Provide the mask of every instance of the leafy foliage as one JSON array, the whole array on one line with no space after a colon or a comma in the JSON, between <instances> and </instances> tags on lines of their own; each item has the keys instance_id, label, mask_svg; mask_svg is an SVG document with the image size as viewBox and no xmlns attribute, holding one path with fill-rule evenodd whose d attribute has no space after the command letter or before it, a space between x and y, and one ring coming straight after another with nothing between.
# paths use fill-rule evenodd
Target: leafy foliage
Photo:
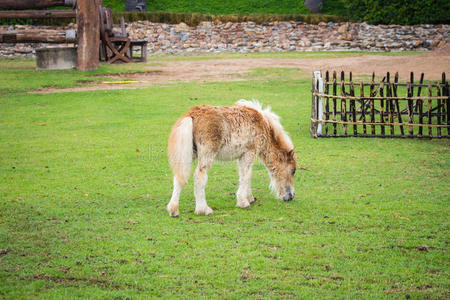
<instances>
[{"instance_id":1,"label":"leafy foliage","mask_svg":"<svg viewBox=\"0 0 450 300\"><path fill-rule=\"evenodd\" d=\"M208 14L242 14L263 13L286 14L308 14L309 12L305 6L304 1L294 0L285 0L281 2L276 0L233 0L229 1L217 0L199 0L195 1L183 0L147 0L146 3L147 7L147 11L168 12L186 12ZM112 7L116 11L124 11L124 0L104 0L103 5Z\"/></svg>"},{"instance_id":2,"label":"leafy foliage","mask_svg":"<svg viewBox=\"0 0 450 300\"><path fill-rule=\"evenodd\" d=\"M331 15L346 16L355 21L365 21L369 23L380 24L403 24L407 25L416 24L437 24L450 22L450 1L446 0L396 0L392 1L382 0L325 0L324 13ZM235 14L243 15L248 14L310 14L303 1L297 0L287 0L283 1L269 0L231 0L227 1L215 0L200 0L196 1L178 0L147 0L147 11L152 12L212 14L214 15ZM112 7L114 11L125 11L124 0L106 0L102 2L106 6Z\"/></svg>"},{"instance_id":3,"label":"leafy foliage","mask_svg":"<svg viewBox=\"0 0 450 300\"><path fill-rule=\"evenodd\" d=\"M413 1L403 0L390 1L384 0L337 0L333 1L326 1L325 12L332 14L343 14L349 16L352 20L359 21L365 21L374 24L401 24L405 25L420 24L438 24L450 22L450 2L446 0L411 0Z\"/></svg>"},{"instance_id":4,"label":"leafy foliage","mask_svg":"<svg viewBox=\"0 0 450 300\"><path fill-rule=\"evenodd\" d=\"M312 15L301 0L286 0L282 1L272 0L230 0L226 1L218 0L199 0L195 1L181 0L147 0L147 12L124 13L125 9L125 0L104 0L102 5L110 7L119 17L125 14L125 19L129 21L144 20L155 22L164 22L171 23L184 22L190 25L195 25L202 21L218 20L235 22L252 21L259 23L263 22L292 20L310 23L327 22L340 22L349 20L361 22L365 21L372 24L400 24L404 25L421 24L450 24L450 0L396 0L392 1L382 0L325 0L323 15ZM42 19L30 20L8 20L2 19L0 24L4 25L19 24L50 25L64 25L75 20Z\"/></svg>"},{"instance_id":5,"label":"leafy foliage","mask_svg":"<svg viewBox=\"0 0 450 300\"><path fill-rule=\"evenodd\" d=\"M204 21L223 22L253 22L260 24L267 22L280 21L294 21L303 22L311 24L316 24L320 22L344 22L350 20L345 16L341 16L318 14L263 14L263 13L244 15L234 14L222 15L218 15L194 13L168 12L115 12L113 15L115 24L116 23L120 22L120 18L123 16L126 22L132 22L142 20L146 20L157 23L163 23L176 24L183 22L191 26L195 26Z\"/></svg>"}]
</instances>

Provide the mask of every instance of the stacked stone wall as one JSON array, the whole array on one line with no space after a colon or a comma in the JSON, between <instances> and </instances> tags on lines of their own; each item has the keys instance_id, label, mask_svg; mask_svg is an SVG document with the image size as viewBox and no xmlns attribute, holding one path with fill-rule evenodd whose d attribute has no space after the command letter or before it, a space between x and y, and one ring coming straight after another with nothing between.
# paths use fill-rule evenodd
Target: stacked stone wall
<instances>
[{"instance_id":1,"label":"stacked stone wall","mask_svg":"<svg viewBox=\"0 0 450 300\"><path fill-rule=\"evenodd\" d=\"M317 25L294 22L274 22L262 24L256 24L252 22L236 23L223 23L203 22L194 28L182 23L174 25L169 24L153 23L145 20L127 24L127 30L132 40L148 40L148 53L160 53L175 54L192 52L203 53L237 52L241 53L256 52L318 51L426 51L443 47L450 41L449 31L450 25L419 25L411 26L389 25L370 25L366 23L321 23ZM0 56L34 56L35 48L44 46L41 44L0 44ZM21 26L0 26L0 31L30 28L33 26L19 25ZM75 26L69 25L67 29Z\"/></svg>"}]
</instances>

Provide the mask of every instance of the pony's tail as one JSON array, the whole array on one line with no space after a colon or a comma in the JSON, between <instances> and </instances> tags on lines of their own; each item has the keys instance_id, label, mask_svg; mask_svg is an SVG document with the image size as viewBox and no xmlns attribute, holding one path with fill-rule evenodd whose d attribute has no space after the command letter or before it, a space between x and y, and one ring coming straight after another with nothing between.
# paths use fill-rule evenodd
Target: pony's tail
<instances>
[{"instance_id":1,"label":"pony's tail","mask_svg":"<svg viewBox=\"0 0 450 300\"><path fill-rule=\"evenodd\" d=\"M175 124L172 129L169 140L168 147L169 162L175 178L182 188L186 184L190 176L191 168L193 161L194 150L193 149L193 119L190 117L181 117Z\"/></svg>"}]
</instances>

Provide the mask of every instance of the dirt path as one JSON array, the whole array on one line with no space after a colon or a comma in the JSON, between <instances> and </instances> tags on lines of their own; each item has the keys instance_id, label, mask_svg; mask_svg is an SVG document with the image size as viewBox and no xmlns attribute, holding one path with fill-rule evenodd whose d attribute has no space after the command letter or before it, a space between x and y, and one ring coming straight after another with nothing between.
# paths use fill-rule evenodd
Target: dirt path
<instances>
[{"instance_id":1,"label":"dirt path","mask_svg":"<svg viewBox=\"0 0 450 300\"><path fill-rule=\"evenodd\" d=\"M132 78L140 82L131 84L105 84L65 89L52 89L35 91L39 93L44 93L109 89L139 88L155 84L192 81L228 81L245 80L239 75L250 72L253 68L298 68L309 73L318 70L352 71L354 75L361 74L370 74L374 72L379 75L384 74L388 71L392 73L399 72L400 80L408 80L410 71L415 71L417 78L421 72L425 73L425 79L432 80L440 80L442 72L446 72L450 77L450 44L446 47L429 53L406 56L393 56L367 55L339 58L315 59L306 58L302 59L265 58L247 59L243 58L235 59L217 59L158 62L158 66L148 66L148 73L128 74L122 75L123 77ZM121 78L112 76L114 78Z\"/></svg>"}]
</instances>

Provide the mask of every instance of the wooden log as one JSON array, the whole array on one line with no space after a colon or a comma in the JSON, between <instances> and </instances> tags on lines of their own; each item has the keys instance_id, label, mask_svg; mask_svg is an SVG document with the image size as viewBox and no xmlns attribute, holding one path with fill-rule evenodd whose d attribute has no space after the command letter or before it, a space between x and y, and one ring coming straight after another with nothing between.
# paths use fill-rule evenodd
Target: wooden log
<instances>
[{"instance_id":1,"label":"wooden log","mask_svg":"<svg viewBox=\"0 0 450 300\"><path fill-rule=\"evenodd\" d=\"M427 116L428 120L428 124L432 124L432 114L431 116L432 107L431 100L428 100L428 111ZM428 85L428 96L431 97L432 95L432 86L430 85ZM431 138L432 134L432 128L430 127L428 127L428 134Z\"/></svg>"},{"instance_id":2,"label":"wooden log","mask_svg":"<svg viewBox=\"0 0 450 300\"><path fill-rule=\"evenodd\" d=\"M0 9L14 9L18 10L23 9L36 9L52 7L59 6L69 6L74 7L76 0L2 0L0 3Z\"/></svg>"},{"instance_id":3,"label":"wooden log","mask_svg":"<svg viewBox=\"0 0 450 300\"><path fill-rule=\"evenodd\" d=\"M393 118L392 101L393 100L388 99L386 102L386 110L387 116L385 117L389 118L389 123L393 123L394 122ZM387 98L390 98L392 95L392 89L390 81L390 72L387 72L386 81L387 79L386 94ZM392 136L394 133L394 126L392 125L390 125L390 130Z\"/></svg>"},{"instance_id":4,"label":"wooden log","mask_svg":"<svg viewBox=\"0 0 450 300\"><path fill-rule=\"evenodd\" d=\"M409 136L393 135L373 135L369 134L365 135L364 134L360 134L356 137L361 138L406 138L406 137L410 138ZM327 138L331 137L336 138L347 138L350 136L340 135L336 135L334 136L321 136L319 137ZM422 137L414 136L414 138L426 138L428 139L430 137ZM434 137L432 138L436 138L438 137Z\"/></svg>"},{"instance_id":5,"label":"wooden log","mask_svg":"<svg viewBox=\"0 0 450 300\"><path fill-rule=\"evenodd\" d=\"M420 97L421 95L421 91L422 87L426 87L429 85L423 85L424 75L424 73L421 73L420 82L419 80L419 85L417 85L418 89L417 92L417 96ZM414 104L415 110L416 113L418 110L418 105L416 104ZM414 77L413 73L411 79L415 78Z\"/></svg>"},{"instance_id":6,"label":"wooden log","mask_svg":"<svg viewBox=\"0 0 450 300\"><path fill-rule=\"evenodd\" d=\"M345 79L345 74L343 70L341 73L341 97L342 95L343 97L341 100L341 120L345 121L343 122L347 121L346 104L346 98L345 85L342 84L343 83ZM344 125L343 127L344 135L347 135L347 123L343 123Z\"/></svg>"},{"instance_id":7,"label":"wooden log","mask_svg":"<svg viewBox=\"0 0 450 300\"><path fill-rule=\"evenodd\" d=\"M428 85L429 84L425 84L415 83L411 85L414 87L427 87ZM407 87L409 85L409 81L408 83L396 83L395 85L401 87ZM351 85L351 82L346 81L345 80L344 85L348 86ZM372 84L370 83L363 83L364 86L369 86ZM377 86L381 85L379 84L381 83L375 83L372 85ZM395 84L394 83L390 83L393 85ZM332 82L328 82L331 84L332 84Z\"/></svg>"},{"instance_id":8,"label":"wooden log","mask_svg":"<svg viewBox=\"0 0 450 300\"><path fill-rule=\"evenodd\" d=\"M390 123L394 123L394 115L395 111L394 100L388 100L389 112L389 121ZM391 83L389 83L387 88L389 96L392 95L393 91ZM393 135L395 129L393 125L391 125L390 128L391 134Z\"/></svg>"},{"instance_id":9,"label":"wooden log","mask_svg":"<svg viewBox=\"0 0 450 300\"><path fill-rule=\"evenodd\" d=\"M426 127L436 127L446 128L450 127L450 125L440 124L428 124L408 123L402 123L394 122L393 125L398 126L402 125L402 124L407 126ZM316 123L334 123L352 125L356 123L358 125L363 125L363 122L357 121L355 122L351 121L347 121L321 120L313 119L312 121ZM380 123L381 122L376 122L374 123L368 122L367 125L383 125L387 126L391 124L390 122Z\"/></svg>"},{"instance_id":10,"label":"wooden log","mask_svg":"<svg viewBox=\"0 0 450 300\"><path fill-rule=\"evenodd\" d=\"M374 106L374 100L370 100L370 117L371 123L375 123ZM370 87L370 92L369 96L371 97L375 96L374 91L375 87L374 84L375 74L373 71L372 75L372 79ZM373 124L371 127L371 132L374 136L375 132L375 127Z\"/></svg>"},{"instance_id":11,"label":"wooden log","mask_svg":"<svg viewBox=\"0 0 450 300\"><path fill-rule=\"evenodd\" d=\"M354 99L351 99L350 102L350 108L351 116L353 121L356 122L356 104ZM354 84L350 85L350 96L354 97L355 96L354 89ZM358 134L357 125L353 125L353 135L355 136ZM350 75L351 77L351 74Z\"/></svg>"},{"instance_id":12,"label":"wooden log","mask_svg":"<svg viewBox=\"0 0 450 300\"><path fill-rule=\"evenodd\" d=\"M399 76L398 72L396 72L394 79L393 91L394 97L397 97L397 87ZM399 104L399 100L394 100L397 111L398 117L397 117L400 123L403 123L402 120L400 108ZM401 135L404 135L404 127L400 125Z\"/></svg>"},{"instance_id":13,"label":"wooden log","mask_svg":"<svg viewBox=\"0 0 450 300\"><path fill-rule=\"evenodd\" d=\"M408 100L408 121L410 124L413 123L413 102L412 100ZM412 86L408 86L407 91L407 97L412 97L413 90ZM408 127L409 136L413 137L413 127L411 126Z\"/></svg>"},{"instance_id":14,"label":"wooden log","mask_svg":"<svg viewBox=\"0 0 450 300\"><path fill-rule=\"evenodd\" d=\"M440 95L444 96L448 95L446 92L448 85L446 81L446 75L444 71L442 74L441 88L442 86L442 94ZM445 122L447 118L447 116L446 112L447 112L446 108L446 104L448 99L444 99L442 105L442 121Z\"/></svg>"},{"instance_id":15,"label":"wooden log","mask_svg":"<svg viewBox=\"0 0 450 300\"><path fill-rule=\"evenodd\" d=\"M329 114L330 116L329 107L329 97L325 97L325 120L329 120ZM326 71L325 78L325 86L324 91L327 95L329 92L329 83L328 85L329 77L329 71ZM325 128L325 134L328 135L328 125L326 125Z\"/></svg>"},{"instance_id":16,"label":"wooden log","mask_svg":"<svg viewBox=\"0 0 450 300\"><path fill-rule=\"evenodd\" d=\"M361 81L360 85L360 89L361 105L361 118L364 124L365 122L366 124L365 108L366 104L364 96L364 85ZM365 125L363 125L363 133L366 134L367 134L367 126Z\"/></svg>"},{"instance_id":17,"label":"wooden log","mask_svg":"<svg viewBox=\"0 0 450 300\"><path fill-rule=\"evenodd\" d=\"M384 113L384 97L383 99L384 91L384 83L383 81L379 88L380 98L381 96L380 103L380 123L385 124ZM383 135L385 134L385 130L384 125L381 125L381 135Z\"/></svg>"},{"instance_id":18,"label":"wooden log","mask_svg":"<svg viewBox=\"0 0 450 300\"><path fill-rule=\"evenodd\" d=\"M442 101L438 100L437 105L437 121L438 125L441 125L441 102ZM440 96L441 96L441 86L439 82L437 84L437 95ZM437 136L440 137L441 137L441 129L439 126L437 129Z\"/></svg>"},{"instance_id":19,"label":"wooden log","mask_svg":"<svg viewBox=\"0 0 450 300\"><path fill-rule=\"evenodd\" d=\"M366 97L366 99L373 100L408 100L425 101L432 100L430 101L442 100L446 100L448 96L430 96L432 97L427 96L413 97L405 96L403 97L399 96L395 97L391 96L390 97L386 96L376 96L372 97ZM347 95L345 96L333 95L321 93L317 93L318 96L333 98L340 99L353 99L358 100L361 98L357 96L352 97ZM375 92L379 92L378 88Z\"/></svg>"},{"instance_id":20,"label":"wooden log","mask_svg":"<svg viewBox=\"0 0 450 300\"><path fill-rule=\"evenodd\" d=\"M0 11L0 19L25 19L30 18L34 19L49 18L75 18L77 13L73 10L23 10L21 11Z\"/></svg>"},{"instance_id":21,"label":"wooden log","mask_svg":"<svg viewBox=\"0 0 450 300\"><path fill-rule=\"evenodd\" d=\"M0 42L5 43L72 43L76 42L76 37L75 30L52 30L30 29L25 30L5 31L0 31Z\"/></svg>"},{"instance_id":22,"label":"wooden log","mask_svg":"<svg viewBox=\"0 0 450 300\"><path fill-rule=\"evenodd\" d=\"M318 119L317 114L317 107L318 97L313 91L312 96L311 113L311 120L315 120ZM316 138L317 138L317 126L318 122L311 122L310 132L313 137ZM312 81L312 90L315 91L319 90L318 89L318 87L315 81L315 76L313 72Z\"/></svg>"},{"instance_id":23,"label":"wooden log","mask_svg":"<svg viewBox=\"0 0 450 300\"><path fill-rule=\"evenodd\" d=\"M446 115L447 125L450 125L450 93L447 81L446 80L446 75L444 71L442 74L442 83L444 87L443 90L443 96L447 96L446 103ZM449 130L450 126L448 127L447 128L447 136L450 136L450 134Z\"/></svg>"},{"instance_id":24,"label":"wooden log","mask_svg":"<svg viewBox=\"0 0 450 300\"><path fill-rule=\"evenodd\" d=\"M415 105L416 107L416 112L418 108L419 114L419 124L423 124L423 101L416 101ZM422 127L419 127L418 137L423 135L423 132ZM419 87L418 90L417 95L420 96L421 91L421 87ZM411 72L411 80L413 80L414 76L413 72ZM421 79L423 79L423 76L421 76Z\"/></svg>"},{"instance_id":25,"label":"wooden log","mask_svg":"<svg viewBox=\"0 0 450 300\"><path fill-rule=\"evenodd\" d=\"M336 96L337 94L337 74L335 70L333 73L333 95ZM337 103L336 98L333 98L333 120L336 121L337 109ZM333 134L336 135L337 133L337 124L335 123L333 123Z\"/></svg>"},{"instance_id":26,"label":"wooden log","mask_svg":"<svg viewBox=\"0 0 450 300\"><path fill-rule=\"evenodd\" d=\"M99 29L100 23L99 21L98 0L77 0L77 22L78 30L77 39L78 37L77 64L77 70L93 70L98 69L99 61L99 53L100 33Z\"/></svg>"}]
</instances>

